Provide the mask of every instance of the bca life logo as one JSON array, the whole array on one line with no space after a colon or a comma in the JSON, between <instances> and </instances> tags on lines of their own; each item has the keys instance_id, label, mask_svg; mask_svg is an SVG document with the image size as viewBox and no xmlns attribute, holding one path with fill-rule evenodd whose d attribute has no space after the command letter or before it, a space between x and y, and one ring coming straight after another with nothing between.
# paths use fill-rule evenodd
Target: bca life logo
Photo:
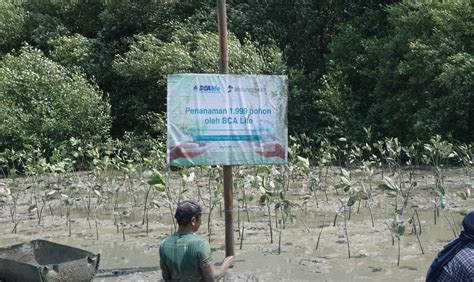
<instances>
[{"instance_id":1,"label":"bca life logo","mask_svg":"<svg viewBox=\"0 0 474 282\"><path fill-rule=\"evenodd\" d=\"M193 91L201 93L220 93L220 87L216 85L194 85L193 90Z\"/></svg>"}]
</instances>

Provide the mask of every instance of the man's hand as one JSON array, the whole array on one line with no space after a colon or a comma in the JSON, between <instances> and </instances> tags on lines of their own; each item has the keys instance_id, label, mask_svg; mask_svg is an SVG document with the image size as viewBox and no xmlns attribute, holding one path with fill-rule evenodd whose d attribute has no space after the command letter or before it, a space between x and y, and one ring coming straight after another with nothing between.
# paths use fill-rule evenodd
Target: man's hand
<instances>
[{"instance_id":1,"label":"man's hand","mask_svg":"<svg viewBox=\"0 0 474 282\"><path fill-rule=\"evenodd\" d=\"M283 159L285 159L285 149L282 144L275 142L271 142L273 143L262 143L255 147L255 152L264 157L279 157Z\"/></svg>"},{"instance_id":2,"label":"man's hand","mask_svg":"<svg viewBox=\"0 0 474 282\"><path fill-rule=\"evenodd\" d=\"M208 145L200 146L200 143L187 142L186 143L182 143L170 148L170 161L172 161L178 158L193 158L198 156L202 154L208 149Z\"/></svg>"},{"instance_id":3,"label":"man's hand","mask_svg":"<svg viewBox=\"0 0 474 282\"><path fill-rule=\"evenodd\" d=\"M229 256L227 257L223 260L222 267L228 268L232 268L234 265L235 260L234 256Z\"/></svg>"},{"instance_id":4,"label":"man's hand","mask_svg":"<svg viewBox=\"0 0 474 282\"><path fill-rule=\"evenodd\" d=\"M206 281L213 281L222 278L227 270L234 265L234 256L227 256L223 261L221 266L219 270L215 269L214 265L211 264L204 268L202 268L202 271L205 277Z\"/></svg>"}]
</instances>

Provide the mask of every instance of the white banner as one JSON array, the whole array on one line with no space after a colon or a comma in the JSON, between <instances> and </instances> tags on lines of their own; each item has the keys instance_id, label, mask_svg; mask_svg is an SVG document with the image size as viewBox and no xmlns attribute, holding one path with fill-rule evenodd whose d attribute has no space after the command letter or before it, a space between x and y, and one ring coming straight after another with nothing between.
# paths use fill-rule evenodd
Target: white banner
<instances>
[{"instance_id":1,"label":"white banner","mask_svg":"<svg viewBox=\"0 0 474 282\"><path fill-rule=\"evenodd\" d=\"M167 149L167 164L179 166L204 165L239 165L276 164L287 163L287 106L288 80L286 76L268 75L227 75L205 74L177 74L168 76L167 117L168 128Z\"/></svg>"}]
</instances>

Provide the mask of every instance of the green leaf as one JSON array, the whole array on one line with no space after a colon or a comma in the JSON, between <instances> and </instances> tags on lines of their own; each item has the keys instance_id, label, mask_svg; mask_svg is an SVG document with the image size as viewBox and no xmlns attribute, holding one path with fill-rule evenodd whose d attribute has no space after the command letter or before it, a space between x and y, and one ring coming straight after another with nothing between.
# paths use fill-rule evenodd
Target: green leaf
<instances>
[{"instance_id":1,"label":"green leaf","mask_svg":"<svg viewBox=\"0 0 474 282\"><path fill-rule=\"evenodd\" d=\"M360 191L358 196L359 196L360 199L364 200L368 200L370 197L370 193L364 191Z\"/></svg>"},{"instance_id":2,"label":"green leaf","mask_svg":"<svg viewBox=\"0 0 474 282\"><path fill-rule=\"evenodd\" d=\"M164 192L166 190L166 186L162 184L157 184L153 185L154 189L160 192Z\"/></svg>"},{"instance_id":3,"label":"green leaf","mask_svg":"<svg viewBox=\"0 0 474 282\"><path fill-rule=\"evenodd\" d=\"M183 175L183 179L186 183L190 183L190 182L194 181L195 177L195 173L193 172L192 172L187 176L188 175Z\"/></svg>"},{"instance_id":4,"label":"green leaf","mask_svg":"<svg viewBox=\"0 0 474 282\"><path fill-rule=\"evenodd\" d=\"M438 186L437 188L436 186L435 192L440 196L444 196L446 195L446 191L445 190L442 186Z\"/></svg>"},{"instance_id":5,"label":"green leaf","mask_svg":"<svg viewBox=\"0 0 474 282\"><path fill-rule=\"evenodd\" d=\"M347 170L343 169L341 169L343 176L347 179L349 179L350 178L350 174ZM349 180L346 181L349 182Z\"/></svg>"},{"instance_id":6,"label":"green leaf","mask_svg":"<svg viewBox=\"0 0 474 282\"><path fill-rule=\"evenodd\" d=\"M101 191L96 190L98 189L93 189L93 191L99 198L102 197L102 196L100 192Z\"/></svg>"},{"instance_id":7,"label":"green leaf","mask_svg":"<svg viewBox=\"0 0 474 282\"><path fill-rule=\"evenodd\" d=\"M34 205L30 205L28 208L28 211L31 212L35 210L36 210L37 206L36 204L32 204Z\"/></svg>"},{"instance_id":8,"label":"green leaf","mask_svg":"<svg viewBox=\"0 0 474 282\"><path fill-rule=\"evenodd\" d=\"M458 195L461 199L466 200L468 199L468 197L466 193L467 192L459 191L455 194Z\"/></svg>"},{"instance_id":9,"label":"green leaf","mask_svg":"<svg viewBox=\"0 0 474 282\"><path fill-rule=\"evenodd\" d=\"M397 232L397 234L400 236L404 235L406 227L405 229L405 223L403 222L402 221L398 227Z\"/></svg>"},{"instance_id":10,"label":"green leaf","mask_svg":"<svg viewBox=\"0 0 474 282\"><path fill-rule=\"evenodd\" d=\"M155 185L165 185L165 182L162 175L158 172L156 173L150 177L147 183L150 185L154 186Z\"/></svg>"},{"instance_id":11,"label":"green leaf","mask_svg":"<svg viewBox=\"0 0 474 282\"><path fill-rule=\"evenodd\" d=\"M395 196L397 195L397 191L392 189L392 188L388 186L385 184L381 184L377 186L379 187L378 188L383 191L383 192L389 196Z\"/></svg>"},{"instance_id":12,"label":"green leaf","mask_svg":"<svg viewBox=\"0 0 474 282\"><path fill-rule=\"evenodd\" d=\"M267 175L271 173L271 171L269 167L267 166L259 166L257 169L257 173L267 174Z\"/></svg>"},{"instance_id":13,"label":"green leaf","mask_svg":"<svg viewBox=\"0 0 474 282\"><path fill-rule=\"evenodd\" d=\"M393 180L388 177L384 177L384 181L385 185L389 187L389 189L396 191L399 191L399 187L395 184Z\"/></svg>"},{"instance_id":14,"label":"green leaf","mask_svg":"<svg viewBox=\"0 0 474 282\"><path fill-rule=\"evenodd\" d=\"M353 196L349 197L349 198L347 202L347 206L349 206L349 207L354 205L356 202L358 198L356 196Z\"/></svg>"}]
</instances>

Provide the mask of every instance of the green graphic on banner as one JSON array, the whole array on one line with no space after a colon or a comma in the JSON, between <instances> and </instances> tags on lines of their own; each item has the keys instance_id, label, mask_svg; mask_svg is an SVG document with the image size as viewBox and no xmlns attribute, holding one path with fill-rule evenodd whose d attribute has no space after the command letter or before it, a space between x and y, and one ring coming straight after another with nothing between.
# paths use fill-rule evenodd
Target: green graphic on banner
<instances>
[{"instance_id":1,"label":"green graphic on banner","mask_svg":"<svg viewBox=\"0 0 474 282\"><path fill-rule=\"evenodd\" d=\"M167 114L168 126L167 151L167 164L178 166L209 165L242 165L281 164L287 162L287 151L288 147L287 132L287 106L288 80L286 76L272 75L225 75L203 74L178 74L168 76Z\"/></svg>"}]
</instances>

